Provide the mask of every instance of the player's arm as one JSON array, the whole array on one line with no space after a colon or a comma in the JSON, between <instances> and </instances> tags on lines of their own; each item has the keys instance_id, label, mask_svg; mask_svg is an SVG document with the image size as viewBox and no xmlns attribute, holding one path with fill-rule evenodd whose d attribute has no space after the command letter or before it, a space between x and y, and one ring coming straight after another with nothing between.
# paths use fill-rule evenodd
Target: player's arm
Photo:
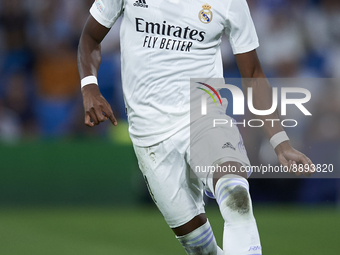
<instances>
[{"instance_id":1,"label":"player's arm","mask_svg":"<svg viewBox=\"0 0 340 255\"><path fill-rule=\"evenodd\" d=\"M90 15L86 23L81 36L78 48L78 66L80 78L83 79L87 77L93 76L97 77L98 72L101 60L101 42L109 31L110 29L101 25ZM117 125L117 122L113 114L111 107L100 92L98 85L94 83L82 87L83 102L85 114L85 125L92 127L110 119L113 125Z\"/></svg>"},{"instance_id":2,"label":"player's arm","mask_svg":"<svg viewBox=\"0 0 340 255\"><path fill-rule=\"evenodd\" d=\"M272 104L272 88L267 79L263 71L259 60L257 56L256 50L254 50L249 52L235 55L236 61L242 78L244 78L242 83L244 92L247 96L248 87L252 87L253 91L253 105L256 110L267 110L271 108ZM289 141L284 141L275 147L275 151L281 164L287 166L294 164L313 165L310 159L302 153L294 149L290 144ZM263 128L269 140L277 133L284 131L279 121L264 121L267 119L280 119L277 109L275 112L269 115L261 116L256 116L265 123ZM304 174L308 176L308 173Z\"/></svg>"}]
</instances>

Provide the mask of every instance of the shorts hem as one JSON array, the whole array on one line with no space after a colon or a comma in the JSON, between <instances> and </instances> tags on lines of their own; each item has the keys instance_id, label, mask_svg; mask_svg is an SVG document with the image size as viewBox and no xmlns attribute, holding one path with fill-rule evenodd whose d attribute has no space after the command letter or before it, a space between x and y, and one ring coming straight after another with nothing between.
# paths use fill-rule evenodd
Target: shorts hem
<instances>
[{"instance_id":1,"label":"shorts hem","mask_svg":"<svg viewBox=\"0 0 340 255\"><path fill-rule=\"evenodd\" d=\"M202 209L198 210L193 216L192 214L189 216L185 218L187 219L183 220L182 220L176 223L175 222L171 223L170 223L167 221L166 221L168 225L171 229L180 227L181 226L182 226L190 221L195 217L203 213L205 213L205 211L203 207Z\"/></svg>"}]
</instances>

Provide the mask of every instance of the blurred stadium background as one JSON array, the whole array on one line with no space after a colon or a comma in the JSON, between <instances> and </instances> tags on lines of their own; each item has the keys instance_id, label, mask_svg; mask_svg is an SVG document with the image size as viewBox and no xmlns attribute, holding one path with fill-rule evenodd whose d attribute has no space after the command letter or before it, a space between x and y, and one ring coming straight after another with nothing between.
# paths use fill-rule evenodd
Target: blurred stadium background
<instances>
[{"instance_id":1,"label":"blurred stadium background","mask_svg":"<svg viewBox=\"0 0 340 255\"><path fill-rule=\"evenodd\" d=\"M112 105L120 125L114 129L107 122L94 129L87 128L83 123L83 111L76 62L77 43L93 0L0 0L0 255L109 254L180 254L184 253L152 203L141 177L128 135L120 81L119 24L115 25L103 43L103 57L99 77L101 91ZM340 0L248 0L258 32L261 46L258 52L265 71L269 77L317 78L340 78ZM265 254L339 254L337 238L340 233L340 179L250 179L252 196ZM291 132L296 147L304 152L316 163L333 163L336 171L340 166L340 91L339 82L326 84L311 97L317 97L312 118L306 120L297 131ZM253 164L268 163L267 145L261 132L251 138L244 134L246 148L259 148L247 151ZM223 39L225 77L239 77L238 71L227 41ZM207 199L207 209L219 243L222 235L222 220L214 203Z\"/></svg>"}]
</instances>

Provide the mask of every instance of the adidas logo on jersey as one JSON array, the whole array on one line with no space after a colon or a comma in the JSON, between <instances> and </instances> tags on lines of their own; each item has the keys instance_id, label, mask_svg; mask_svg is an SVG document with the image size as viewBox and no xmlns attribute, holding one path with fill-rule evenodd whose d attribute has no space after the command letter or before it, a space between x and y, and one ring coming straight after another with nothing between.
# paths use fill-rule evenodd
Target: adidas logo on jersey
<instances>
[{"instance_id":1,"label":"adidas logo on jersey","mask_svg":"<svg viewBox=\"0 0 340 255\"><path fill-rule=\"evenodd\" d=\"M223 149L228 148L232 148L230 149L236 150L234 146L229 142L228 142L224 144L222 148Z\"/></svg>"},{"instance_id":2,"label":"adidas logo on jersey","mask_svg":"<svg viewBox=\"0 0 340 255\"><path fill-rule=\"evenodd\" d=\"M137 0L133 5L133 6L145 8L148 8L148 5L146 4L146 0Z\"/></svg>"}]
</instances>

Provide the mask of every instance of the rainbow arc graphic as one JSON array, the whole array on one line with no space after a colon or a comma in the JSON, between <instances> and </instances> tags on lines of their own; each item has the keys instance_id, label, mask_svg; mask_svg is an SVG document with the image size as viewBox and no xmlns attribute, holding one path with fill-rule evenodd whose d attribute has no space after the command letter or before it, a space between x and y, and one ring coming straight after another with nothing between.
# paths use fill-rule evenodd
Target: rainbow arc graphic
<instances>
[{"instance_id":1,"label":"rainbow arc graphic","mask_svg":"<svg viewBox=\"0 0 340 255\"><path fill-rule=\"evenodd\" d=\"M222 107L222 102L221 98L215 89L211 86L207 84L201 82L197 82L197 83L205 86L211 90L217 97L218 98L221 105ZM208 94L213 100L216 106L217 106L217 103L212 93L206 89L200 87L196 87L201 90L202 90Z\"/></svg>"}]
</instances>

